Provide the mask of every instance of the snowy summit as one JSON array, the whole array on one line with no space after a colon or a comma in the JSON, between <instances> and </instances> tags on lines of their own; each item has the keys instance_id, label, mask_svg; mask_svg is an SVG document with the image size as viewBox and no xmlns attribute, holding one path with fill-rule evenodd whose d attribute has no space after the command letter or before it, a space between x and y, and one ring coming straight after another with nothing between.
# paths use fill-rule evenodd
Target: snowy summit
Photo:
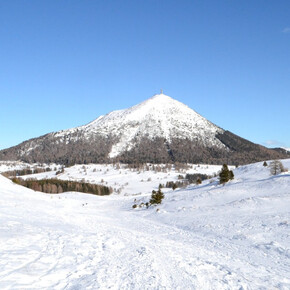
<instances>
[{"instance_id":1,"label":"snowy summit","mask_svg":"<svg viewBox=\"0 0 290 290\"><path fill-rule=\"evenodd\" d=\"M115 157L128 150L132 149L136 143L143 138L148 138L153 141L156 138L163 138L170 142L172 138L176 138L194 140L198 140L209 147L214 145L221 148L225 146L220 141L215 138L216 133L221 133L224 131L219 128L185 105L164 94L157 94L142 103L125 110L115 111L99 118L85 126L73 130L81 129L85 131L88 139L91 134L99 133L105 135L112 134L118 137L118 142L112 146L109 156L111 158ZM56 136L61 136L68 133L64 131Z\"/></svg>"},{"instance_id":2,"label":"snowy summit","mask_svg":"<svg viewBox=\"0 0 290 290\"><path fill-rule=\"evenodd\" d=\"M0 160L21 160L27 162L42 162L46 163L53 162L62 164L119 162L130 163L163 163L182 162L216 164L228 163L237 164L244 164L256 161L278 158L286 158L290 156L286 152L271 150L259 145L255 144L217 126L184 104L162 93L155 95L147 100L128 109L114 111L98 118L86 125L49 134L26 141L15 147L0 151Z\"/></svg>"}]
</instances>

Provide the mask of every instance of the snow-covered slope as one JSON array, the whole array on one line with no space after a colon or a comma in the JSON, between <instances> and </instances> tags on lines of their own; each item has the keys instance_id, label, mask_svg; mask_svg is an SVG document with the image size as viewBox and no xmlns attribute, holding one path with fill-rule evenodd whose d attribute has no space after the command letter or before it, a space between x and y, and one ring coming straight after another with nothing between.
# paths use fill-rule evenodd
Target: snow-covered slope
<instances>
[{"instance_id":1,"label":"snow-covered slope","mask_svg":"<svg viewBox=\"0 0 290 290\"><path fill-rule=\"evenodd\" d=\"M167 192L162 205L147 209L131 209L136 197L137 203L148 200L149 194L131 197L113 195L101 197L76 193L69 193L58 195L43 194L23 188L0 176L0 289L210 289L290 289L290 210L290 176L288 172L272 177L268 168L259 163L234 169L235 179L224 186L217 184L216 180L204 182L201 185ZM290 160L285 160L284 166L290 168Z\"/></svg>"},{"instance_id":2,"label":"snow-covered slope","mask_svg":"<svg viewBox=\"0 0 290 290\"><path fill-rule=\"evenodd\" d=\"M120 161L126 163L144 163L148 162L155 163L183 162L217 164L227 163L236 164L243 164L268 159L289 157L286 152L280 152L260 146L222 129L212 123L182 103L164 94L159 94L139 104L127 109L115 111L103 116L84 126L47 134L43 136L26 141L16 146L0 151L0 160L19 160L30 162L73 164L96 163L106 163Z\"/></svg>"},{"instance_id":3,"label":"snow-covered slope","mask_svg":"<svg viewBox=\"0 0 290 290\"><path fill-rule=\"evenodd\" d=\"M137 141L145 137L152 140L157 137L163 138L170 142L172 138L188 139L194 141L198 141L205 146L215 146L224 148L224 145L214 136L218 133L222 133L223 130L207 120L203 117L187 106L176 100L163 94L159 94L137 105L125 110L114 111L104 116L103 115L87 125L72 129L59 132L54 136L58 137L65 136L76 131L85 131L84 136L89 139L91 135L98 134L105 136L112 135L117 137L118 141L112 148L108 156L113 158L128 150L132 149Z\"/></svg>"},{"instance_id":4,"label":"snow-covered slope","mask_svg":"<svg viewBox=\"0 0 290 290\"><path fill-rule=\"evenodd\" d=\"M58 170L62 167L58 164L53 164L55 163L47 164L40 164L38 163L32 164L19 161L0 161L0 173L11 171L19 170L30 169L33 171L35 169L44 169L54 170L54 173L57 169Z\"/></svg>"},{"instance_id":5,"label":"snow-covered slope","mask_svg":"<svg viewBox=\"0 0 290 290\"><path fill-rule=\"evenodd\" d=\"M65 168L63 172L56 175L57 171L53 171L35 174L20 176L24 179L43 179L56 178L64 180L68 180L91 183L92 184L102 184L111 187L113 190L114 194L131 195L150 194L153 189L157 190L160 184L166 185L167 182L174 181L172 182L181 181L185 178L186 173L193 174L201 173L210 176L216 175L220 170L222 166L214 165L186 165L187 169L179 169L175 170L174 166L170 166L163 164L156 165L150 164L136 168L128 168L128 165L122 164L91 164L87 165L76 165Z\"/></svg>"}]
</instances>

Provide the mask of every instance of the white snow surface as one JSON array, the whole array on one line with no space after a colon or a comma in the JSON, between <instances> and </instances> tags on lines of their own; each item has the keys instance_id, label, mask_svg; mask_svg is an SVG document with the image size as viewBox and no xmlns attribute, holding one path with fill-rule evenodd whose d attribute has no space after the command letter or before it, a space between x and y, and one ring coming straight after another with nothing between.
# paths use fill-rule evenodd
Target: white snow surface
<instances>
[{"instance_id":1,"label":"white snow surface","mask_svg":"<svg viewBox=\"0 0 290 290\"><path fill-rule=\"evenodd\" d=\"M188 164L188 168L175 170L174 166L170 169L166 169L167 164L161 164L157 165L149 164L139 169L130 168L125 164L91 164L87 165L75 165L70 167L64 168L64 172L56 175L56 171L47 172L22 176L23 179L40 179L53 178L83 182L95 184L100 184L111 187L116 194L129 195L133 195L148 194L152 192L152 189L157 190L159 185L171 181L182 181L178 179L179 176L185 177L186 173L193 174L201 173L210 176L217 175L221 168L221 165L204 165ZM145 170L147 166L150 170ZM228 168L234 168L232 165Z\"/></svg>"},{"instance_id":2,"label":"white snow surface","mask_svg":"<svg viewBox=\"0 0 290 290\"><path fill-rule=\"evenodd\" d=\"M16 170L30 169L32 170L38 168L44 169L49 168L52 170L54 169L59 170L61 167L61 165L53 163L49 164L33 163L31 164L20 161L0 161L0 173Z\"/></svg>"},{"instance_id":3,"label":"white snow surface","mask_svg":"<svg viewBox=\"0 0 290 290\"><path fill-rule=\"evenodd\" d=\"M33 165L20 161L0 161L0 173L2 172L16 170L21 170L29 168L30 169L34 166L38 167L41 165L33 164Z\"/></svg>"},{"instance_id":4,"label":"white snow surface","mask_svg":"<svg viewBox=\"0 0 290 290\"><path fill-rule=\"evenodd\" d=\"M114 195L102 197L78 193L69 193L52 195L35 192L17 185L0 175L0 289L248 289L290 289L290 173L286 172L276 176L271 176L269 169L260 163L240 167L234 170L235 179L224 185L219 185L216 179L204 181L201 185L166 192L164 202L156 207L131 209L134 203L140 204L149 200L150 194L135 196ZM290 167L290 160L282 160L285 167Z\"/></svg>"},{"instance_id":5,"label":"white snow surface","mask_svg":"<svg viewBox=\"0 0 290 290\"><path fill-rule=\"evenodd\" d=\"M106 136L112 135L119 139L118 143L113 146L109 156L111 158L115 157L125 151L131 150L138 141L143 137L151 139L158 137L165 138L169 143L173 137L198 141L205 146L216 146L220 148L226 148L215 136L217 132L222 133L224 131L182 103L170 97L163 94L158 94L143 102L128 109L114 111L104 116L101 116L92 122L84 126L62 131L55 133L55 137L64 137L77 131L84 131L86 139L95 134Z\"/></svg>"}]
</instances>

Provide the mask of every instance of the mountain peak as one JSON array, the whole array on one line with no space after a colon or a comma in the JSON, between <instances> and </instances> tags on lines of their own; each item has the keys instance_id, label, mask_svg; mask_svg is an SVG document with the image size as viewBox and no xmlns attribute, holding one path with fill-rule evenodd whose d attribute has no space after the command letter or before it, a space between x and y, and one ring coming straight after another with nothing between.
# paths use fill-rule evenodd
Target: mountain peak
<instances>
[{"instance_id":1,"label":"mountain peak","mask_svg":"<svg viewBox=\"0 0 290 290\"><path fill-rule=\"evenodd\" d=\"M173 114L179 114L183 115L194 114L198 115L196 112L184 104L178 101L167 95L160 93L161 94L156 94L150 98L128 109L127 110L133 113L133 111L137 113L137 117L146 117L155 115L160 117L161 115L169 117Z\"/></svg>"},{"instance_id":2,"label":"mountain peak","mask_svg":"<svg viewBox=\"0 0 290 290\"><path fill-rule=\"evenodd\" d=\"M130 108L124 110L112 112L88 125L91 127L88 131L91 132L92 127L99 132L103 132L107 134L112 134L117 137L118 142L113 145L109 154L110 159L116 157L126 151L130 150L142 142L145 138L151 141L160 138L169 142L174 139L186 140L186 139L198 141L202 144L209 146L215 146L223 149L224 145L220 141L215 138L216 134L224 131L213 124L184 104L162 93L160 93Z\"/></svg>"},{"instance_id":3,"label":"mountain peak","mask_svg":"<svg viewBox=\"0 0 290 290\"><path fill-rule=\"evenodd\" d=\"M163 163L175 161L184 162L204 162L208 163L217 162L223 163L228 162L242 163L262 160L279 158L287 155L283 152L277 152L254 144L218 127L184 104L166 95L162 92L130 108L112 112L100 117L86 125L49 134L29 140L9 149L0 151L0 160L15 160L19 159L32 162L55 162L69 164L95 162L108 162L114 160L118 160L122 162L144 162Z\"/></svg>"},{"instance_id":4,"label":"mountain peak","mask_svg":"<svg viewBox=\"0 0 290 290\"><path fill-rule=\"evenodd\" d=\"M152 99L154 99L157 100L155 99L161 100L165 100L163 101L175 100L169 96L162 93L158 94L156 94L151 97L150 99L154 100Z\"/></svg>"},{"instance_id":5,"label":"mountain peak","mask_svg":"<svg viewBox=\"0 0 290 290\"><path fill-rule=\"evenodd\" d=\"M161 106L170 104L175 103L181 103L169 96L162 93L158 94L153 95L151 98L150 98L143 102L144 103L150 102L154 102L156 104L160 104ZM183 105L185 106L184 103Z\"/></svg>"}]
</instances>

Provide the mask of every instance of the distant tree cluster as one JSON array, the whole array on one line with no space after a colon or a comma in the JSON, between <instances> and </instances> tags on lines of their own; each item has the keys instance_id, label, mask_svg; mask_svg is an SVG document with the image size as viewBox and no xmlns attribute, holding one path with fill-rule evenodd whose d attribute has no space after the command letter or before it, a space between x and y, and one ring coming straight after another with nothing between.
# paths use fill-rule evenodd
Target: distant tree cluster
<instances>
[{"instance_id":1,"label":"distant tree cluster","mask_svg":"<svg viewBox=\"0 0 290 290\"><path fill-rule=\"evenodd\" d=\"M202 181L208 179L212 177L213 176L211 176L204 174L186 174L185 178L187 179L190 184L197 183L198 180Z\"/></svg>"},{"instance_id":2,"label":"distant tree cluster","mask_svg":"<svg viewBox=\"0 0 290 290\"><path fill-rule=\"evenodd\" d=\"M82 130L77 130L74 132L64 136L60 136L56 133L49 134L26 141L16 146L6 149L0 151L0 160L19 160L31 163L37 162L44 163L54 163L63 164L67 166L77 164L100 163L118 163L141 164L152 163L156 164L175 163L176 169L178 168L178 163L185 167L185 163L206 164L233 164L238 165L272 159L289 158L290 154L285 151L266 148L244 139L228 131L221 133L217 133L216 138L226 147L209 146L205 146L202 140L191 140L191 138L171 138L170 142L164 138L157 137L152 139L146 137L140 138L136 137L133 141L136 145L130 150L125 152L114 158L108 158L113 145L119 141L118 137L110 135L105 137L97 133L87 139Z\"/></svg>"},{"instance_id":3,"label":"distant tree cluster","mask_svg":"<svg viewBox=\"0 0 290 290\"><path fill-rule=\"evenodd\" d=\"M75 132L63 137L56 136L56 133L47 134L43 136L26 141L16 146L6 149L0 151L0 160L20 160L29 163L54 163L63 164L67 166L77 164L100 163L109 163L113 161L108 156L113 144L117 140L111 136L105 137L100 135L96 135L88 139L84 138L84 133L80 131ZM35 148L32 150L28 150L31 148Z\"/></svg>"},{"instance_id":4,"label":"distant tree cluster","mask_svg":"<svg viewBox=\"0 0 290 290\"><path fill-rule=\"evenodd\" d=\"M160 184L159 187L161 188L165 187L163 188L172 188L174 190L177 188L181 188L186 186L189 185L189 184L188 180L182 180L178 181L170 181L166 182L165 186L164 184Z\"/></svg>"},{"instance_id":5,"label":"distant tree cluster","mask_svg":"<svg viewBox=\"0 0 290 290\"><path fill-rule=\"evenodd\" d=\"M219 172L219 176L220 184L224 184L229 181L233 179L234 179L234 175L233 171L229 170L227 165L225 164L224 163L220 173Z\"/></svg>"},{"instance_id":6,"label":"distant tree cluster","mask_svg":"<svg viewBox=\"0 0 290 290\"><path fill-rule=\"evenodd\" d=\"M230 149L222 158L218 158L224 163L231 164L247 164L264 160L272 159L285 158L289 158L290 156L285 150L281 151L282 150L270 149L265 147L251 142L234 134L229 131L225 131L225 132L221 134L217 134L216 137L225 145ZM218 161L214 164L220 164Z\"/></svg>"},{"instance_id":7,"label":"distant tree cluster","mask_svg":"<svg viewBox=\"0 0 290 290\"><path fill-rule=\"evenodd\" d=\"M132 142L136 142L136 146L129 151L124 152L119 156L115 158L115 161L118 161L122 163L136 163L137 161L140 163L153 163L157 164L164 163L173 163L174 159L168 146L169 146L164 138L157 137L153 139L145 138L139 139L135 138Z\"/></svg>"},{"instance_id":8,"label":"distant tree cluster","mask_svg":"<svg viewBox=\"0 0 290 290\"><path fill-rule=\"evenodd\" d=\"M205 174L186 174L185 177L181 175L178 176L179 181L168 181L164 184L159 184L159 188L171 188L174 190L177 188L182 188L187 186L190 184L201 184L203 180L205 180L210 178L213 177Z\"/></svg>"},{"instance_id":9,"label":"distant tree cluster","mask_svg":"<svg viewBox=\"0 0 290 290\"><path fill-rule=\"evenodd\" d=\"M186 172L190 167L191 166L185 163L175 162L160 164L162 163L153 164L155 163L143 163L135 162L133 163L127 163L123 165L123 168L127 168L134 171L148 171L163 172L167 172L172 171L173 167L176 172ZM120 169L120 163L114 163L116 169ZM179 175L180 178L183 175Z\"/></svg>"},{"instance_id":10,"label":"distant tree cluster","mask_svg":"<svg viewBox=\"0 0 290 290\"><path fill-rule=\"evenodd\" d=\"M148 162L153 163L170 163L175 164L176 170L181 172L183 168L187 163L204 164L223 164L223 163L239 165L269 159L287 157L285 153L270 149L264 147L253 143L227 131L216 136L229 150L222 149L215 146L209 147L205 147L202 142L198 140L194 141L187 139L172 138L170 143L162 138L157 138L153 140L145 138L138 140L136 147L127 152L125 152L115 159L118 161L124 163L135 163L137 162L144 163Z\"/></svg>"},{"instance_id":11,"label":"distant tree cluster","mask_svg":"<svg viewBox=\"0 0 290 290\"><path fill-rule=\"evenodd\" d=\"M172 170L172 168L173 164L168 163L164 164L143 163L135 162L137 163L133 163L125 164L123 166L124 169L129 169L132 171L148 171L163 172L167 172ZM120 169L120 163L116 163L118 164L114 167L117 169Z\"/></svg>"},{"instance_id":12,"label":"distant tree cluster","mask_svg":"<svg viewBox=\"0 0 290 290\"><path fill-rule=\"evenodd\" d=\"M19 170L14 170L3 172L2 175L7 177L16 176L20 176L34 174L46 172L50 171L52 170L48 167L46 168L42 168L36 167L38 168L26 168Z\"/></svg>"},{"instance_id":13,"label":"distant tree cluster","mask_svg":"<svg viewBox=\"0 0 290 290\"><path fill-rule=\"evenodd\" d=\"M47 179L39 180L29 179L25 180L18 178L13 178L12 181L20 185L27 187L36 191L39 191L47 193L61 193L65 192L74 191L93 194L96 195L108 195L112 193L112 189L108 187L100 185L81 182L70 181L55 179Z\"/></svg>"},{"instance_id":14,"label":"distant tree cluster","mask_svg":"<svg viewBox=\"0 0 290 290\"><path fill-rule=\"evenodd\" d=\"M180 172L184 172L190 168L190 167L187 163L175 162L174 165L175 171Z\"/></svg>"},{"instance_id":15,"label":"distant tree cluster","mask_svg":"<svg viewBox=\"0 0 290 290\"><path fill-rule=\"evenodd\" d=\"M282 162L278 160L274 160L270 162L270 171L272 175L277 175L283 172L285 172L288 170L286 169L285 169L282 163L280 163Z\"/></svg>"}]
</instances>

